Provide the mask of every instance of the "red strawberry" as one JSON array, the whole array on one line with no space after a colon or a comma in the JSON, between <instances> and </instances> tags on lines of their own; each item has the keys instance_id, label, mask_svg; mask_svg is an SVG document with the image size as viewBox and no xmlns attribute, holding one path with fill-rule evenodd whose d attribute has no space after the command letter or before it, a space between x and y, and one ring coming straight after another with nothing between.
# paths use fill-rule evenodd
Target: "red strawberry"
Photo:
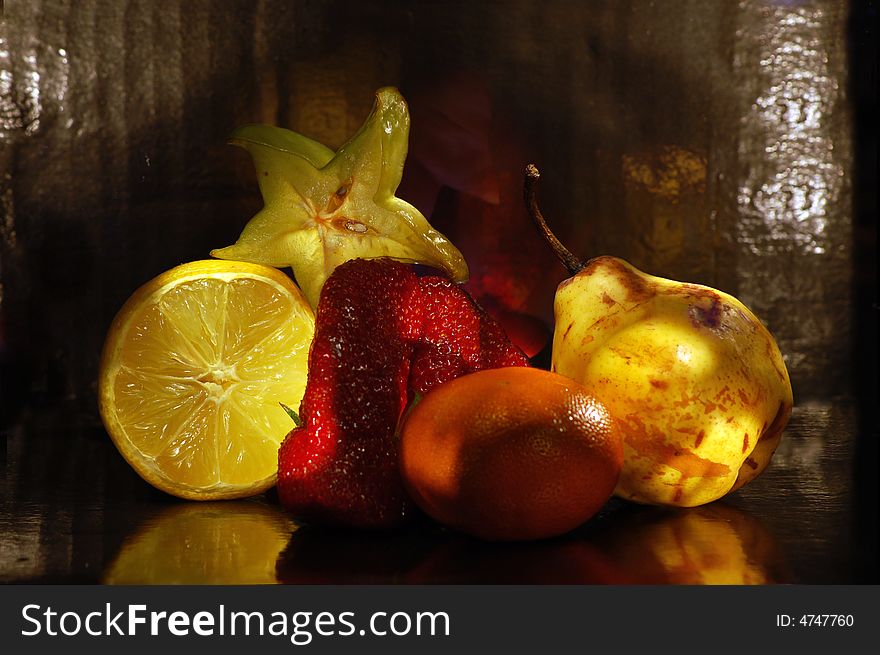
<instances>
[{"instance_id":1,"label":"red strawberry","mask_svg":"<svg viewBox=\"0 0 880 655\"><path fill-rule=\"evenodd\" d=\"M468 373L484 369L506 366L528 366L528 360L522 352L510 343L499 324L481 309L462 287L440 277L431 276L420 279L424 322L420 343L415 352L415 357L410 375L410 389L424 395L437 385Z\"/></svg>"},{"instance_id":2,"label":"red strawberry","mask_svg":"<svg viewBox=\"0 0 880 655\"><path fill-rule=\"evenodd\" d=\"M355 260L339 266L323 287L316 317L316 331L309 355L309 378L299 414L304 426L292 431L280 447L278 486L280 502L300 516L321 521L356 526L380 526L396 524L403 516L407 502L398 473L395 428L406 403L409 362L421 329L421 315L417 310L420 291L417 278L407 265L387 260Z\"/></svg>"},{"instance_id":3,"label":"red strawberry","mask_svg":"<svg viewBox=\"0 0 880 655\"><path fill-rule=\"evenodd\" d=\"M387 527L402 521L409 505L398 470L396 429L409 397L416 392L424 394L437 385L464 374L485 368L529 365L526 357L508 341L499 325L479 308L462 288L434 275L418 279L410 266L387 259L350 261L338 267L323 286L316 316L316 330L309 357L309 379L299 413L304 425L290 432L279 450L278 492L282 505L301 518L356 527Z\"/></svg>"}]
</instances>

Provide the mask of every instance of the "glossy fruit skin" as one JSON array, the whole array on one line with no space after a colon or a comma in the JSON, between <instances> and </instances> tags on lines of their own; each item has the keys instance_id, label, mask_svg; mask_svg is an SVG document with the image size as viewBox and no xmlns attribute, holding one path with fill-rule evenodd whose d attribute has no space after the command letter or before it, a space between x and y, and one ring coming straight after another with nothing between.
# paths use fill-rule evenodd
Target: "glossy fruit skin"
<instances>
[{"instance_id":1,"label":"glossy fruit skin","mask_svg":"<svg viewBox=\"0 0 880 655\"><path fill-rule=\"evenodd\" d=\"M278 493L282 504L297 517L321 523L364 528L386 528L402 523L411 505L402 485L398 463L398 426L402 413L416 392L425 394L441 382L472 371L497 366L527 366L527 358L508 341L496 323L475 304L461 287L436 276L418 278L410 265L383 258L351 260L339 266L324 285L317 311L315 336L310 351L308 381L299 414L304 425L288 434L279 451Z\"/></svg>"},{"instance_id":2,"label":"glossy fruit skin","mask_svg":"<svg viewBox=\"0 0 880 655\"><path fill-rule=\"evenodd\" d=\"M502 368L470 374L439 386L421 400L408 414L402 430L400 460L405 485L412 498L427 514L446 526L486 540L530 540L550 537L566 533L592 517L610 497L617 482L622 462L622 445L608 413L581 384L547 371L531 368Z\"/></svg>"},{"instance_id":3,"label":"glossy fruit skin","mask_svg":"<svg viewBox=\"0 0 880 655\"><path fill-rule=\"evenodd\" d=\"M775 340L755 315L733 296L710 288L647 275L620 259L605 256L592 259L579 273L560 284L556 296L552 370L587 385L617 421L624 441L624 467L615 494L635 502L680 506L696 506L716 500L753 479L768 465L792 410L793 398L788 373Z\"/></svg>"}]
</instances>

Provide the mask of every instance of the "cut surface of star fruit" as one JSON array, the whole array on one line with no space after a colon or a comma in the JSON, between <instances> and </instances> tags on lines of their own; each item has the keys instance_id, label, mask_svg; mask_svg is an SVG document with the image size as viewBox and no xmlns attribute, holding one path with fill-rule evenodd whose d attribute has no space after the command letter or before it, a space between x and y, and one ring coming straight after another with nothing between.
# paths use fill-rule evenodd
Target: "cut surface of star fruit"
<instances>
[{"instance_id":1,"label":"cut surface of star fruit","mask_svg":"<svg viewBox=\"0 0 880 655\"><path fill-rule=\"evenodd\" d=\"M148 282L132 295L112 322L104 345L99 376L99 404L104 425L121 454L142 478L157 488L181 498L203 500L246 497L263 492L276 483L278 446L294 425L281 404L298 409L306 385L308 352L314 331L314 314L297 286L278 269L249 263L212 260L192 262L173 268Z\"/></svg>"},{"instance_id":2,"label":"cut surface of star fruit","mask_svg":"<svg viewBox=\"0 0 880 655\"><path fill-rule=\"evenodd\" d=\"M466 282L469 270L461 253L447 238L435 230L416 208L395 196L403 171L408 146L409 116L406 102L396 89L388 87L377 90L374 107L360 130L336 152L315 141L289 130L267 125L246 125L233 132L229 143L243 147L252 155L265 207L248 222L235 245L211 251L213 257L291 268L311 307L316 307L322 285L338 265L351 259L388 257L401 261L429 265L442 270L455 282Z\"/></svg>"}]
</instances>

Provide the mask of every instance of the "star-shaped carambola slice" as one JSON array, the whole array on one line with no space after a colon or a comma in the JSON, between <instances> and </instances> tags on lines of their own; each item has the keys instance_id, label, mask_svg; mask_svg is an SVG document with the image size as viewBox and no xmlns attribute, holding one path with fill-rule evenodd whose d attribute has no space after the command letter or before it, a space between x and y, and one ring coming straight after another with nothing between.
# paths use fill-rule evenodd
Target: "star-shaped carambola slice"
<instances>
[{"instance_id":1,"label":"star-shaped carambola slice","mask_svg":"<svg viewBox=\"0 0 880 655\"><path fill-rule=\"evenodd\" d=\"M390 87L377 90L374 107L360 130L336 152L291 130L265 125L247 125L234 132L229 142L246 148L253 158L265 207L248 222L235 245L211 251L212 256L282 267L290 266L309 303L315 308L323 284L337 266L348 260L385 257L433 266L446 272L453 281L462 282L468 279L468 269L461 252L444 236L434 229L416 208L394 195L402 176L408 145L409 115L406 103L398 90Z\"/></svg>"}]
</instances>

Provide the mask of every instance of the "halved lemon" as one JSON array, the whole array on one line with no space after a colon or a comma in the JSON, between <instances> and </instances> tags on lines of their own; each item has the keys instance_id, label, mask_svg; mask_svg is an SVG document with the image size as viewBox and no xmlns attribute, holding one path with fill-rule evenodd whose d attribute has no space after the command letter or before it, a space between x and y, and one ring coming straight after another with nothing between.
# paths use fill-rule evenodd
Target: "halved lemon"
<instances>
[{"instance_id":1,"label":"halved lemon","mask_svg":"<svg viewBox=\"0 0 880 655\"><path fill-rule=\"evenodd\" d=\"M104 425L123 457L147 482L166 492L182 498L202 500L245 497L260 493L275 484L278 446L294 425L280 403L298 409L306 385L308 352L314 332L314 314L296 285L276 268L241 262L209 260L187 263L163 273L137 290L117 314L106 337L99 373L99 404Z\"/></svg>"}]
</instances>

